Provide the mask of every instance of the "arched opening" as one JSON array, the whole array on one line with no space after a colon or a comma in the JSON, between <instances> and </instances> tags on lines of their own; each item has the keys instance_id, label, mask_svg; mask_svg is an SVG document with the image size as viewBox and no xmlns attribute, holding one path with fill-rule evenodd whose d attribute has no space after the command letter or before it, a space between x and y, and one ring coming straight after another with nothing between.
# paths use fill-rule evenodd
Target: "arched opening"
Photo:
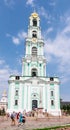
<instances>
[{"instance_id":1,"label":"arched opening","mask_svg":"<svg viewBox=\"0 0 70 130\"><path fill-rule=\"evenodd\" d=\"M38 107L38 101L36 100L32 100L32 110L33 110Z\"/></svg>"},{"instance_id":2,"label":"arched opening","mask_svg":"<svg viewBox=\"0 0 70 130\"><path fill-rule=\"evenodd\" d=\"M38 32L34 31L32 33L32 38L37 38L37 33Z\"/></svg>"},{"instance_id":3,"label":"arched opening","mask_svg":"<svg viewBox=\"0 0 70 130\"><path fill-rule=\"evenodd\" d=\"M35 68L34 67L31 71L31 75L32 77L36 77L37 75L37 69Z\"/></svg>"},{"instance_id":4,"label":"arched opening","mask_svg":"<svg viewBox=\"0 0 70 130\"><path fill-rule=\"evenodd\" d=\"M37 20L35 19L33 19L33 26L37 26Z\"/></svg>"},{"instance_id":5,"label":"arched opening","mask_svg":"<svg viewBox=\"0 0 70 130\"><path fill-rule=\"evenodd\" d=\"M33 56L37 56L37 48L36 47L32 47L32 54Z\"/></svg>"}]
</instances>

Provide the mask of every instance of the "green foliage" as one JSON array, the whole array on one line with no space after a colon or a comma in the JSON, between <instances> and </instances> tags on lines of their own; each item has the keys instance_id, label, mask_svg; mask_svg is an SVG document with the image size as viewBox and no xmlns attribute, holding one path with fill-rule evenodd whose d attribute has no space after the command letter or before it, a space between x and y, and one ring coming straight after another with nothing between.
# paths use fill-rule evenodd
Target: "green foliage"
<instances>
[{"instance_id":1,"label":"green foliage","mask_svg":"<svg viewBox=\"0 0 70 130\"><path fill-rule=\"evenodd\" d=\"M61 109L67 114L70 114L70 104L66 104L68 105L63 105Z\"/></svg>"},{"instance_id":2,"label":"green foliage","mask_svg":"<svg viewBox=\"0 0 70 130\"><path fill-rule=\"evenodd\" d=\"M0 115L3 116L6 114L4 107L2 110L0 108Z\"/></svg>"},{"instance_id":3,"label":"green foliage","mask_svg":"<svg viewBox=\"0 0 70 130\"><path fill-rule=\"evenodd\" d=\"M0 116L1 114L1 108L0 110Z\"/></svg>"},{"instance_id":4,"label":"green foliage","mask_svg":"<svg viewBox=\"0 0 70 130\"><path fill-rule=\"evenodd\" d=\"M65 125L67 126L58 126L46 128L34 129L35 130L57 130L59 128L68 128L69 127L70 129L70 125Z\"/></svg>"}]
</instances>

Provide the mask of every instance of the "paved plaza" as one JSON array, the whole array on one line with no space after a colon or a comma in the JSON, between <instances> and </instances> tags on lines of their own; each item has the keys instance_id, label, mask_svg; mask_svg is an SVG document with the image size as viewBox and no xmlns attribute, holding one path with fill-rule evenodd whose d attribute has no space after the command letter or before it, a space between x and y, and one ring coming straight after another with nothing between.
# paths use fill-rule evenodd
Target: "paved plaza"
<instances>
[{"instance_id":1,"label":"paved plaza","mask_svg":"<svg viewBox=\"0 0 70 130\"><path fill-rule=\"evenodd\" d=\"M37 119L33 117L27 117L26 119L26 123L25 124L18 127L17 122L15 126L11 126L11 121L10 116L7 120L6 117L2 118L4 117L0 117L0 130L30 130L38 128L45 128L55 126L63 125L70 124L70 116L64 116L62 117L51 117L41 118L37 118ZM70 130L70 128L69 128L65 130Z\"/></svg>"}]
</instances>

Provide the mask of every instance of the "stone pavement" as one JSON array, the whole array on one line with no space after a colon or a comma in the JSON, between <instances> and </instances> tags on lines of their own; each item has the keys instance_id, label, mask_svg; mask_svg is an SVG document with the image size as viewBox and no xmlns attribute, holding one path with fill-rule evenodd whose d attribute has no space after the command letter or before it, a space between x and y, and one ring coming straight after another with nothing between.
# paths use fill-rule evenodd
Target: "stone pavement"
<instances>
[{"instance_id":1,"label":"stone pavement","mask_svg":"<svg viewBox=\"0 0 70 130\"><path fill-rule=\"evenodd\" d=\"M42 119L40 118L37 119L33 117L27 117L26 119L26 123L25 124L18 127L16 123L16 126L11 126L11 120L9 117L7 121L7 119L2 117L2 119L0 116L0 130L30 130L38 128L45 128L53 126L57 126L61 125L70 124L70 116L65 116L61 117L51 117L47 118L49 117L43 118ZM70 128L67 129L70 130ZM66 128L65 130L67 130Z\"/></svg>"}]
</instances>

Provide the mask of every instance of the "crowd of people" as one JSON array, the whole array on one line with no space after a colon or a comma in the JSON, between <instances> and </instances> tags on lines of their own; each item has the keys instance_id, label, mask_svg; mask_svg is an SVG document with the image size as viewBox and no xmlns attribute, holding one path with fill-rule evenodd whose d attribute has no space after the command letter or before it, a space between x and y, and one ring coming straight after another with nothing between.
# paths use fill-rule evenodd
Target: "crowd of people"
<instances>
[{"instance_id":1,"label":"crowd of people","mask_svg":"<svg viewBox=\"0 0 70 130\"><path fill-rule=\"evenodd\" d=\"M26 120L27 119L29 119L26 117L34 117L34 118L36 121L38 117L44 118L42 117L48 117L49 116L47 112L43 112L40 110L34 109L36 110L33 110L28 112L27 113L25 109L23 112L24 113L18 112L17 114L14 110L11 114L7 113L6 115L7 121L9 116L11 120L11 125L13 126L17 125L19 127L21 125L25 124Z\"/></svg>"},{"instance_id":2,"label":"crowd of people","mask_svg":"<svg viewBox=\"0 0 70 130\"><path fill-rule=\"evenodd\" d=\"M22 124L24 124L26 120L26 118L24 114L25 113L18 112L20 113L16 113L13 111L10 116L11 118L11 125L18 125L18 127Z\"/></svg>"}]
</instances>

